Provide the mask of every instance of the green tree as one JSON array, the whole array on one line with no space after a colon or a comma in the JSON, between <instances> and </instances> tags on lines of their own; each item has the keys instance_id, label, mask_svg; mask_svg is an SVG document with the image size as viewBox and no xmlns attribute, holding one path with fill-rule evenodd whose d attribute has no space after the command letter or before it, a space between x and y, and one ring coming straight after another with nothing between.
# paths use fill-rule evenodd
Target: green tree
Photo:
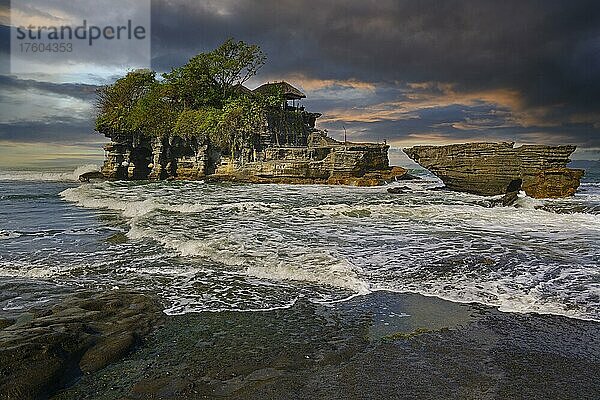
<instances>
[{"instance_id":1,"label":"green tree","mask_svg":"<svg viewBox=\"0 0 600 400\"><path fill-rule=\"evenodd\" d=\"M137 134L147 137L156 137L173 134L186 138L195 137L207 138L224 151L233 153L242 148L250 148L256 145L258 136L265 127L265 111L281 110L285 101L280 91L275 90L271 93L239 95L234 89L235 85L244 83L264 65L265 56L258 46L229 39L215 50L194 56L183 66L163 75L164 81L155 80L155 72L147 70L132 71L112 84L98 90L96 130L106 134Z\"/></svg>"},{"instance_id":2,"label":"green tree","mask_svg":"<svg viewBox=\"0 0 600 400\"><path fill-rule=\"evenodd\" d=\"M164 80L168 93L175 103L185 109L196 109L204 107L222 107L222 99L218 90L211 77L204 52L192 58L183 67L175 68L169 73L163 74Z\"/></svg>"},{"instance_id":3,"label":"green tree","mask_svg":"<svg viewBox=\"0 0 600 400\"><path fill-rule=\"evenodd\" d=\"M127 73L124 77L117 80L114 84L101 87L97 91L96 104L97 116L95 124L95 129L100 132L105 133L125 133L131 130L130 121L130 113L136 105L138 101L146 95L152 86L156 83L154 71L143 69Z\"/></svg>"},{"instance_id":4,"label":"green tree","mask_svg":"<svg viewBox=\"0 0 600 400\"><path fill-rule=\"evenodd\" d=\"M179 114L178 109L167 95L167 87L160 83L154 82L144 96L139 99L129 114L128 121L132 131L148 137L159 137L168 135L172 133Z\"/></svg>"},{"instance_id":5,"label":"green tree","mask_svg":"<svg viewBox=\"0 0 600 400\"><path fill-rule=\"evenodd\" d=\"M178 102L186 108L196 109L202 107L209 106L221 108L229 98L235 95L233 88L236 84L242 84L255 75L260 68L264 65L266 58L264 54L257 45L249 45L242 41L236 41L230 38L213 51L199 54L191 58L184 66L174 69L169 73L163 74L166 83Z\"/></svg>"},{"instance_id":6,"label":"green tree","mask_svg":"<svg viewBox=\"0 0 600 400\"><path fill-rule=\"evenodd\" d=\"M263 105L254 99L245 96L241 96L228 102L224 107L218 122L217 129L210 138L221 150L230 152L233 158L236 151L242 148L250 148L254 147L260 134L264 128L265 124L265 118Z\"/></svg>"},{"instance_id":7,"label":"green tree","mask_svg":"<svg viewBox=\"0 0 600 400\"><path fill-rule=\"evenodd\" d=\"M249 45L242 41L237 42L230 38L215 50L209 54L209 67L221 92L223 98L228 98L231 94L232 87L236 84L242 84L255 75L264 64L267 58L257 45Z\"/></svg>"},{"instance_id":8,"label":"green tree","mask_svg":"<svg viewBox=\"0 0 600 400\"><path fill-rule=\"evenodd\" d=\"M178 117L173 130L174 134L183 138L189 138L194 137L202 139L206 139L212 136L217 132L221 111L217 109L209 107L206 107L195 110L188 109L181 112Z\"/></svg>"}]
</instances>

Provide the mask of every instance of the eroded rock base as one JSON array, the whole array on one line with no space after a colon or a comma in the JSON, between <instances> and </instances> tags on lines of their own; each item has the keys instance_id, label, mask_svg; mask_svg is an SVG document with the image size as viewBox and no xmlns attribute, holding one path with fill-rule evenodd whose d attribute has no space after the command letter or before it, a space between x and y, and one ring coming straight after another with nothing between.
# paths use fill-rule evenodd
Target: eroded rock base
<instances>
[{"instance_id":1,"label":"eroded rock base","mask_svg":"<svg viewBox=\"0 0 600 400\"><path fill-rule=\"evenodd\" d=\"M403 150L409 157L440 178L448 188L452 190L487 196L501 195L515 190L509 190L517 180L522 183L522 188L528 196L535 198L560 198L574 195L584 174L584 170L567 168L570 156L575 150L576 146L561 146L527 145L517 147L511 142L503 143L478 143L456 144L444 146L417 146Z\"/></svg>"}]
</instances>

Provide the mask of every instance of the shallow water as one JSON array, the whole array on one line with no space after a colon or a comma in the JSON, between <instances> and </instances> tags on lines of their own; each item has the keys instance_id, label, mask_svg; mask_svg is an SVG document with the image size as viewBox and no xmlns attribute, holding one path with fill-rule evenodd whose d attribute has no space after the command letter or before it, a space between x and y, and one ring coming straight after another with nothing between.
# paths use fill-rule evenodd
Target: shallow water
<instances>
[{"instance_id":1,"label":"shallow water","mask_svg":"<svg viewBox=\"0 0 600 400\"><path fill-rule=\"evenodd\" d=\"M161 294L167 313L174 314L210 310L260 310L288 307L300 298L327 303L378 290L421 293L459 302L476 302L496 306L505 311L552 313L600 321L600 186L593 172L574 198L562 200L536 200L521 196L516 207L492 208L487 198L439 190L440 182L423 171L418 171L425 180L396 183L411 188L406 194L389 195L385 187L365 188L300 185L207 184L202 182L122 182L83 184L65 181L72 175L38 177L29 181L7 179L12 173L0 174L0 286L3 294L0 304L5 311L22 308L78 288L136 288Z\"/></svg>"},{"instance_id":2,"label":"shallow water","mask_svg":"<svg viewBox=\"0 0 600 400\"><path fill-rule=\"evenodd\" d=\"M398 399L480 399L485 398L504 399L592 399L600 389L598 381L589 377L598 376L600 353L600 323L547 315L502 313L481 305L461 304L413 294L400 294L380 291L331 305L316 304L301 299L291 308L262 312L191 313L167 317L158 329L144 340L145 345L132 354L94 374L83 376L77 384L55 397L61 400L81 399L109 400L127 398L161 398L186 399L209 398L248 399Z\"/></svg>"}]
</instances>

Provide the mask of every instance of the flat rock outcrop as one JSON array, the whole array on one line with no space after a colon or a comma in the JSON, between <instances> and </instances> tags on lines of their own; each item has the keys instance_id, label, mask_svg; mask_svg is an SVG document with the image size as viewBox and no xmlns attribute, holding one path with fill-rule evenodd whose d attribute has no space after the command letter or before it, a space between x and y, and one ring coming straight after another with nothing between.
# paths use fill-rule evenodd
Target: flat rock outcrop
<instances>
[{"instance_id":1,"label":"flat rock outcrop","mask_svg":"<svg viewBox=\"0 0 600 400\"><path fill-rule=\"evenodd\" d=\"M560 198L574 195L584 174L584 170L567 168L570 155L575 151L576 146L564 145L560 146L530 145L515 147L513 142L491 143L477 143L455 144L443 146L417 146L403 150L413 160L440 178L448 188L452 190L486 196L500 195L515 191L515 186L519 187L529 196L535 198Z\"/></svg>"},{"instance_id":2,"label":"flat rock outcrop","mask_svg":"<svg viewBox=\"0 0 600 400\"><path fill-rule=\"evenodd\" d=\"M72 384L84 374L92 373L124 357L139 345L142 339L159 325L163 319L162 306L152 297L140 293L121 291L111 291L99 294L86 292L74 294L50 308L33 308L15 318L0 318L0 399L26 400L47 398L57 391Z\"/></svg>"},{"instance_id":3,"label":"flat rock outcrop","mask_svg":"<svg viewBox=\"0 0 600 400\"><path fill-rule=\"evenodd\" d=\"M217 167L215 173L208 180L228 180L258 183L315 183L319 184L365 186L376 186L399 179L407 174L407 170L400 167L390 167L387 153L389 146L384 144L339 142L315 132L310 135L307 147L274 147L265 150L259 161L251 161L235 165L225 164Z\"/></svg>"}]
</instances>

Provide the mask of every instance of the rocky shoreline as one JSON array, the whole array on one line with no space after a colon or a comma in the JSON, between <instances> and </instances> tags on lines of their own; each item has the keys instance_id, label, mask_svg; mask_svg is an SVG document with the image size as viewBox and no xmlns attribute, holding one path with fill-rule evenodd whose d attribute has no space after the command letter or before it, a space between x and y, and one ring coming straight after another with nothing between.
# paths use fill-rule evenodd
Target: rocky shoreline
<instances>
[{"instance_id":1,"label":"rocky shoreline","mask_svg":"<svg viewBox=\"0 0 600 400\"><path fill-rule=\"evenodd\" d=\"M387 153L390 146L378 144L338 142L318 132L313 132L308 135L306 147L273 147L264 149L260 156L252 161L246 158L224 161L221 155L209 156L205 154L210 148L175 138L178 145L196 153L194 162L179 157L176 150L167 151L171 158L164 167L156 166L166 145L161 143L151 165L163 172L141 176L135 172L137 167L130 160L136 148L134 144L111 145L110 150L117 147L128 148L120 153L110 152L101 172L89 172L80 176L79 181L127 179L155 179L204 180L210 182L228 181L249 183L316 184L363 186L378 186L400 180L418 179L399 166L390 166ZM449 190L485 196L507 195L501 203L508 205L515 200L518 192L522 190L529 196L535 198L561 198L575 195L585 171L566 167L576 146L524 145L516 148L512 142L498 143L479 142L441 146L418 146L402 149L410 158L441 179ZM156 147L154 141L146 147Z\"/></svg>"},{"instance_id":2,"label":"rocky shoreline","mask_svg":"<svg viewBox=\"0 0 600 400\"><path fill-rule=\"evenodd\" d=\"M109 291L105 293L82 292L74 294L54 305L29 309L17 316L0 318L0 398L20 400L47 398L58 391L73 384L85 374L91 374L122 358L141 345L144 338L164 320L161 307L155 298L141 293L118 291Z\"/></svg>"},{"instance_id":3,"label":"rocky shoreline","mask_svg":"<svg viewBox=\"0 0 600 400\"><path fill-rule=\"evenodd\" d=\"M600 371L600 323L549 315L502 313L492 308L474 304L459 304L419 295L378 292L329 307L302 301L288 309L254 312L195 313L177 316L163 316L156 298L147 295L116 290L103 295L75 294L49 311L28 311L0 331L3 379L0 392L2 399L184 399L220 398L243 399L269 398L273 399L302 398L396 398L400 395L418 399L442 398L455 399L575 398L591 400L600 388L595 377Z\"/></svg>"}]
</instances>

